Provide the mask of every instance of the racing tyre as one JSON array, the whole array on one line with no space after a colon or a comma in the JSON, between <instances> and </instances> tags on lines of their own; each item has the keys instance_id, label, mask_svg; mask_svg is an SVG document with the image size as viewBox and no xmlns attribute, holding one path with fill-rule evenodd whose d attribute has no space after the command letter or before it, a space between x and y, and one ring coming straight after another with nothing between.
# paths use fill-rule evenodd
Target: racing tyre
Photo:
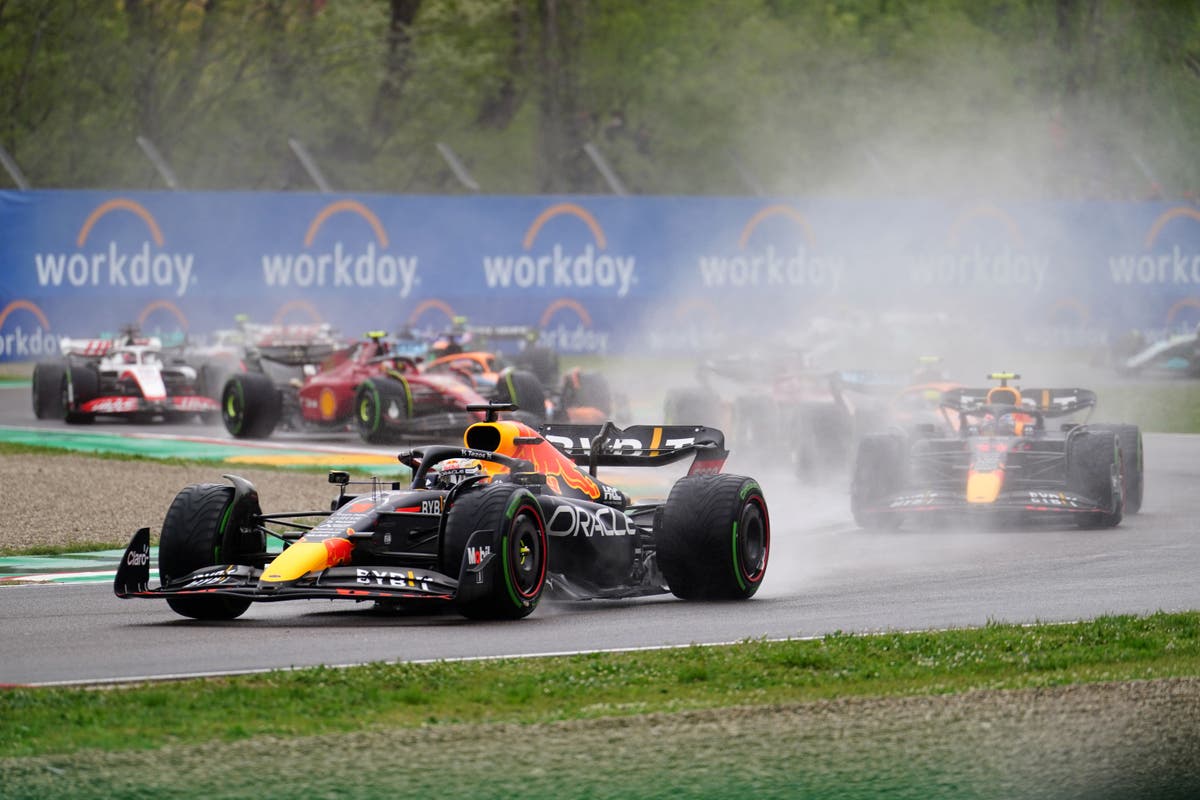
<instances>
[{"instance_id":1,"label":"racing tyre","mask_svg":"<svg viewBox=\"0 0 1200 800\"><path fill-rule=\"evenodd\" d=\"M456 604L460 613L471 619L520 619L530 614L537 606L545 585L548 559L548 541L545 523L536 498L524 487L500 484L470 490L458 496L447 511L439 569L446 575L459 577L463 568L467 545L473 533L480 530L492 531L493 579L487 593L466 599L460 596Z\"/></svg>"},{"instance_id":2,"label":"racing tyre","mask_svg":"<svg viewBox=\"0 0 1200 800\"><path fill-rule=\"evenodd\" d=\"M539 421L544 420L546 407L545 391L541 382L535 374L523 370L505 369L499 375L491 398L492 402L513 403L519 410Z\"/></svg>"},{"instance_id":3,"label":"racing tyre","mask_svg":"<svg viewBox=\"0 0 1200 800\"><path fill-rule=\"evenodd\" d=\"M667 424L700 425L716 427L724 427L720 401L712 391L701 387L681 388L668 390L664 404L664 416Z\"/></svg>"},{"instance_id":4,"label":"racing tyre","mask_svg":"<svg viewBox=\"0 0 1200 800\"><path fill-rule=\"evenodd\" d=\"M247 372L232 375L226 383L221 394L221 417L227 431L236 438L255 439L269 437L279 422L282 414L282 401L281 394L271 379L264 374Z\"/></svg>"},{"instance_id":5,"label":"racing tyre","mask_svg":"<svg viewBox=\"0 0 1200 800\"><path fill-rule=\"evenodd\" d=\"M356 390L354 407L355 411L355 423L360 436L365 442L375 444L393 441L399 437L402 425L414 416L413 396L410 384L405 378L376 377L365 380Z\"/></svg>"},{"instance_id":6,"label":"racing tyre","mask_svg":"<svg viewBox=\"0 0 1200 800\"><path fill-rule=\"evenodd\" d=\"M863 438L859 443L851 479L851 508L855 521L860 527L868 529L898 528L901 521L899 516L886 510L885 505L889 497L901 489L906 483L907 453L907 441L905 437L895 434L872 434Z\"/></svg>"},{"instance_id":7,"label":"racing tyre","mask_svg":"<svg viewBox=\"0 0 1200 800\"><path fill-rule=\"evenodd\" d=\"M1079 528L1111 528L1120 524L1123 514L1122 472L1123 462L1118 438L1113 431L1096 429L1090 426L1072 432L1066 443L1068 490L1094 500L1098 506L1113 509L1107 512L1077 514L1076 521Z\"/></svg>"},{"instance_id":8,"label":"racing tyre","mask_svg":"<svg viewBox=\"0 0 1200 800\"><path fill-rule=\"evenodd\" d=\"M69 367L65 369L61 387L63 417L68 424L88 424L94 421L95 414L78 411L79 407L96 398L99 393L99 373L91 367Z\"/></svg>"},{"instance_id":9,"label":"racing tyre","mask_svg":"<svg viewBox=\"0 0 1200 800\"><path fill-rule=\"evenodd\" d=\"M32 404L36 419L48 419L63 416L59 405L61 401L61 388L64 377L64 366L58 363L40 363L35 366L31 382Z\"/></svg>"},{"instance_id":10,"label":"racing tyre","mask_svg":"<svg viewBox=\"0 0 1200 800\"><path fill-rule=\"evenodd\" d=\"M536 345L527 348L521 352L513 359L522 369L530 372L538 379L542 386L553 386L558 379L560 369L559 354L551 348Z\"/></svg>"},{"instance_id":11,"label":"racing tyre","mask_svg":"<svg viewBox=\"0 0 1200 800\"><path fill-rule=\"evenodd\" d=\"M1088 429L1094 431L1112 431L1117 438L1121 451L1124 486L1124 514L1138 514L1142 504L1144 489L1144 471L1142 437L1139 427L1131 424L1088 424Z\"/></svg>"},{"instance_id":12,"label":"racing tyre","mask_svg":"<svg viewBox=\"0 0 1200 800\"><path fill-rule=\"evenodd\" d=\"M261 567L261 555L266 549L265 535L242 530L248 514L258 513L257 495L252 496L238 507L234 507L234 487L223 484L194 484L187 487L177 494L164 519L159 546L159 574L163 587L201 568L221 564L245 564ZM167 597L168 605L179 615L202 620L228 620L241 616L250 605L249 599L213 595L206 596Z\"/></svg>"},{"instance_id":13,"label":"racing tyre","mask_svg":"<svg viewBox=\"0 0 1200 800\"><path fill-rule=\"evenodd\" d=\"M655 527L658 565L672 593L686 600L737 600L750 598L756 593L765 575L770 549L770 524L765 498L757 482L747 477L726 474L686 476L674 484Z\"/></svg>"}]
</instances>

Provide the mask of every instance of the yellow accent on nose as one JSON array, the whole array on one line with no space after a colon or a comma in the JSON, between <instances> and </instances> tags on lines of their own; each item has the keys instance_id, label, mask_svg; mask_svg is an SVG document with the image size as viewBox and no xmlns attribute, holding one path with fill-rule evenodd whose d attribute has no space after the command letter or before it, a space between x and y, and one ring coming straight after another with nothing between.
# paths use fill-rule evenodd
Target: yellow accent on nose
<instances>
[{"instance_id":1,"label":"yellow accent on nose","mask_svg":"<svg viewBox=\"0 0 1200 800\"><path fill-rule=\"evenodd\" d=\"M293 544L286 549L269 564L261 577L261 581L269 583L292 581L312 571L325 569L328 565L328 551L323 542L305 542L301 541Z\"/></svg>"},{"instance_id":2,"label":"yellow accent on nose","mask_svg":"<svg viewBox=\"0 0 1200 800\"><path fill-rule=\"evenodd\" d=\"M1000 493L1003 481L1003 474L1001 470L986 472L973 472L968 474L967 489L967 502L982 504L994 502Z\"/></svg>"}]
</instances>

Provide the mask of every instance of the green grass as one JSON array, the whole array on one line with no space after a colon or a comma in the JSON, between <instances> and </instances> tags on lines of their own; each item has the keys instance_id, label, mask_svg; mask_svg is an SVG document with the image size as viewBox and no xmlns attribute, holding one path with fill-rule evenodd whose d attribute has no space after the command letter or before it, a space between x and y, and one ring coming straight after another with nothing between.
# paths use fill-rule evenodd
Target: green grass
<instances>
[{"instance_id":1,"label":"green grass","mask_svg":"<svg viewBox=\"0 0 1200 800\"><path fill-rule=\"evenodd\" d=\"M372 665L342 669L321 668L113 688L10 688L0 693L0 758L70 753L86 749L112 752L153 749L166 745L238 741L266 735L288 738L369 730L422 729L446 725L508 723L521 725L694 710L796 703L840 697L931 695L979 689L1014 689L1102 681L1119 681L1200 675L1200 612L1105 618L1087 622L1029 627L1000 624L942 632L865 635L834 634L816 640L748 641L737 645L531 659Z\"/></svg>"}]
</instances>

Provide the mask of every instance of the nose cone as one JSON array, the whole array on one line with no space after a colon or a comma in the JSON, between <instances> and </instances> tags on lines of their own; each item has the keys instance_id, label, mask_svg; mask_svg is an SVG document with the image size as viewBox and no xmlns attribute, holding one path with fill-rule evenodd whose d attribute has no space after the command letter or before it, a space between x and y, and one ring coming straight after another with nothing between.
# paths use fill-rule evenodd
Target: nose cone
<instances>
[{"instance_id":1,"label":"nose cone","mask_svg":"<svg viewBox=\"0 0 1200 800\"><path fill-rule=\"evenodd\" d=\"M972 472L968 474L967 489L967 503L984 504L995 502L999 494L1003 483L1003 469L997 469L989 472Z\"/></svg>"},{"instance_id":2,"label":"nose cone","mask_svg":"<svg viewBox=\"0 0 1200 800\"><path fill-rule=\"evenodd\" d=\"M345 563L349 561L353 547L349 539L337 537L319 541L311 542L302 540L288 547L267 566L260 580L260 584L280 584L295 580L311 572L319 571Z\"/></svg>"}]
</instances>

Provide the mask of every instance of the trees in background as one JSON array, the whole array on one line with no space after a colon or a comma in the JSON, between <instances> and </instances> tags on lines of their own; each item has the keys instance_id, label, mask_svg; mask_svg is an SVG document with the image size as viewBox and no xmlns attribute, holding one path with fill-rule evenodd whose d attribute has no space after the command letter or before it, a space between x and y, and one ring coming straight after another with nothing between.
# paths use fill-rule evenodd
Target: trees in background
<instances>
[{"instance_id":1,"label":"trees in background","mask_svg":"<svg viewBox=\"0 0 1200 800\"><path fill-rule=\"evenodd\" d=\"M314 189L287 140L304 143L336 190L414 193L463 192L434 145L443 141L461 156L485 193L607 192L608 187L582 147L594 143L632 192L665 194L840 194L952 193L993 196L1132 198L1157 192L1179 197L1200 185L1200 167L1190 156L1200 129L1200 9L1185 0L947 0L937 3L853 0L345 0L0 0L0 140L35 187L158 188L163 182L135 143L139 135L154 143L188 189Z\"/></svg>"}]
</instances>

